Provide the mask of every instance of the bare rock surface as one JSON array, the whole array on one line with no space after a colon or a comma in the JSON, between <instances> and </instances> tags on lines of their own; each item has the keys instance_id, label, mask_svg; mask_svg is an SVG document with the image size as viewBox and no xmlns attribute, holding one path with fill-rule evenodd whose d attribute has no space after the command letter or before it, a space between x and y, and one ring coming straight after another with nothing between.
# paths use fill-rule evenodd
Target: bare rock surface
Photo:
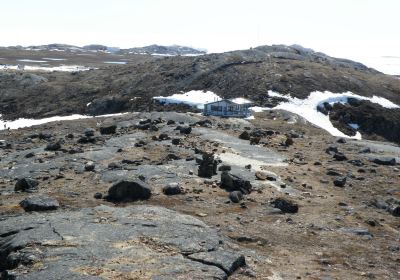
<instances>
[{"instance_id":1,"label":"bare rock surface","mask_svg":"<svg viewBox=\"0 0 400 280\"><path fill-rule=\"evenodd\" d=\"M224 279L245 263L244 257L238 252L232 252L226 239L215 230L196 218L161 207L151 206L134 206L123 208L103 206L76 211L26 215L4 218L0 222L0 257L1 269L7 269L4 273L17 279L94 279L139 277L141 279ZM31 262L26 261L28 255Z\"/></svg>"}]
</instances>

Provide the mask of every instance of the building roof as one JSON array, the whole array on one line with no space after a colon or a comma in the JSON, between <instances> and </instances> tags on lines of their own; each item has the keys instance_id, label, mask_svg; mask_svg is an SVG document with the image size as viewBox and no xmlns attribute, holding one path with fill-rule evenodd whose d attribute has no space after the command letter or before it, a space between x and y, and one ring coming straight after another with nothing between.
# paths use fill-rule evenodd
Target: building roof
<instances>
[{"instance_id":1,"label":"building roof","mask_svg":"<svg viewBox=\"0 0 400 280\"><path fill-rule=\"evenodd\" d=\"M212 104L224 101L230 103L238 105L248 104L252 104L253 102L247 99L243 98L235 98L231 99L223 99L208 103L204 104L207 105Z\"/></svg>"}]
</instances>

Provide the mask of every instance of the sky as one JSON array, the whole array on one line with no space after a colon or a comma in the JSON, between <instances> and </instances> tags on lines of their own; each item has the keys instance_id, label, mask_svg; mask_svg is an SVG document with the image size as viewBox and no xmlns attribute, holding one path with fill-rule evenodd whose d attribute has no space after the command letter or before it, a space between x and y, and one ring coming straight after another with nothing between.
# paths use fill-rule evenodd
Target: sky
<instances>
[{"instance_id":1,"label":"sky","mask_svg":"<svg viewBox=\"0 0 400 280\"><path fill-rule=\"evenodd\" d=\"M126 48L154 44L169 45L176 44L204 48L211 52L219 52L273 44L298 44L333 56L353 59L360 57L393 56L400 57L400 0L239 0L106 0L0 0L1 7L0 20L0 46L17 45L38 45L52 43L63 43L81 46L94 43Z\"/></svg>"}]
</instances>

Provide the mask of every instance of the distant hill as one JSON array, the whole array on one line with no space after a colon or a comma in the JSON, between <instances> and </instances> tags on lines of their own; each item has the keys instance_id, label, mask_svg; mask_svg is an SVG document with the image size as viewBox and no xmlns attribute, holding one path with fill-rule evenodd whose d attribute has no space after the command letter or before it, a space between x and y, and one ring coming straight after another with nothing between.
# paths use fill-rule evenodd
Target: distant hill
<instances>
[{"instance_id":1,"label":"distant hill","mask_svg":"<svg viewBox=\"0 0 400 280\"><path fill-rule=\"evenodd\" d=\"M24 50L47 51L55 51L78 52L101 52L121 54L137 54L160 55L176 56L179 55L201 55L206 53L206 51L197 49L191 47L175 45L170 46L152 45L141 47L136 47L124 49L117 47L109 47L104 45L96 44L87 45L82 47L72 45L64 44L47 44L49 45L27 46L29 47L17 46L6 47L10 49Z\"/></svg>"}]
</instances>

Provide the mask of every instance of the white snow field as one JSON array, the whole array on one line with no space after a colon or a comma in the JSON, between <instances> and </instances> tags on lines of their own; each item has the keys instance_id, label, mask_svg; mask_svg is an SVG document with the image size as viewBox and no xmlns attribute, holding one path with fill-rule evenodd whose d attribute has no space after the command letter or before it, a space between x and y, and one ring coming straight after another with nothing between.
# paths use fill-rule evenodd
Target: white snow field
<instances>
[{"instance_id":1,"label":"white snow field","mask_svg":"<svg viewBox=\"0 0 400 280\"><path fill-rule=\"evenodd\" d=\"M0 117L0 130L2 130L6 128L15 129L26 127L29 127L46 123L57 121L63 121L72 120L83 119L99 117L107 117L120 116L128 113L117 113L115 114L109 114L96 116L92 116L82 115L76 114L68 116L56 116L47 118L39 119L28 119L22 118L12 121L5 121L1 120L1 114Z\"/></svg>"},{"instance_id":2,"label":"white snow field","mask_svg":"<svg viewBox=\"0 0 400 280\"><path fill-rule=\"evenodd\" d=\"M153 97L153 99L160 100L158 101L163 102L167 104L178 104L182 103L197 107L198 109L202 109L204 108L204 104L223 99L214 93L210 91L193 90L185 93L174 94L171 96L165 97L161 96Z\"/></svg>"},{"instance_id":3,"label":"white snow field","mask_svg":"<svg viewBox=\"0 0 400 280\"><path fill-rule=\"evenodd\" d=\"M0 65L0 71L3 70L9 70L30 71L41 71L52 72L56 71L67 72L72 72L87 71L93 69L97 69L83 66L75 65L64 65L52 67L37 66L33 66L25 65L21 68L17 65Z\"/></svg>"}]
</instances>

